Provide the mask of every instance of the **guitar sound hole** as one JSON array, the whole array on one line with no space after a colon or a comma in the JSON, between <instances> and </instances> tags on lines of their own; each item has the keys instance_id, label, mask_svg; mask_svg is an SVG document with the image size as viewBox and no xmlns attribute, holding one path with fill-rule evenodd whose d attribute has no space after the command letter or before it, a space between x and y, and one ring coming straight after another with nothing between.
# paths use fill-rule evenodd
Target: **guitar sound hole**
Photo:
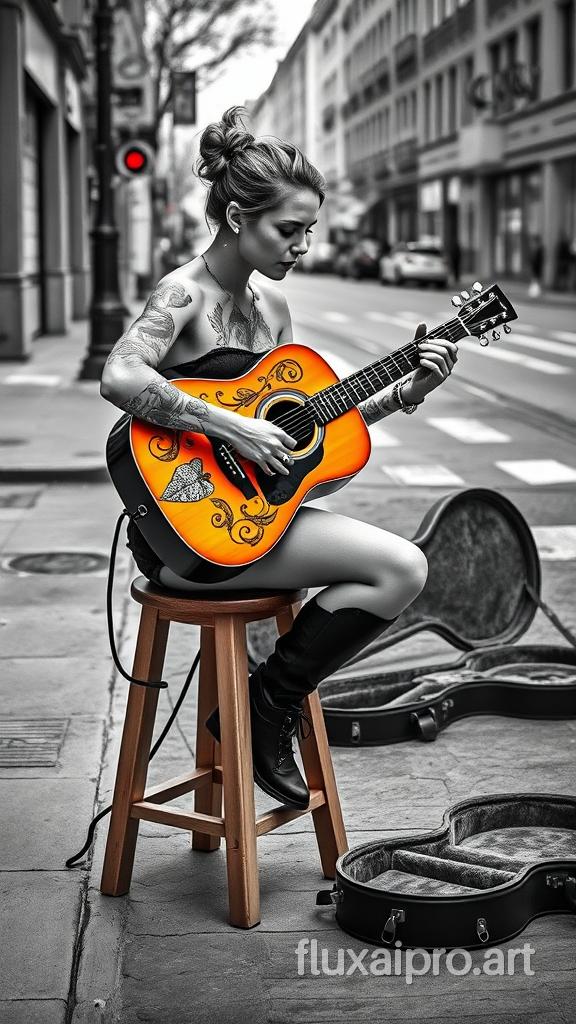
<instances>
[{"instance_id":1,"label":"guitar sound hole","mask_svg":"<svg viewBox=\"0 0 576 1024\"><path fill-rule=\"evenodd\" d=\"M312 419L311 413L307 412L306 408L299 404L288 400L284 400L276 402L266 415L266 419L279 425L299 443L293 451L297 452L306 448L312 440L316 426Z\"/></svg>"}]
</instances>

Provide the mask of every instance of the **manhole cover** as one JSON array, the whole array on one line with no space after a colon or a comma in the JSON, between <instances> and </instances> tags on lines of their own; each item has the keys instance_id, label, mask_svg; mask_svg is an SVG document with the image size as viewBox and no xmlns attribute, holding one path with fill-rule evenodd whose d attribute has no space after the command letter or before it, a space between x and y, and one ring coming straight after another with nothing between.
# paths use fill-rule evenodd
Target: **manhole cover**
<instances>
[{"instance_id":1,"label":"manhole cover","mask_svg":"<svg viewBox=\"0 0 576 1024\"><path fill-rule=\"evenodd\" d=\"M84 574L100 572L108 568L108 557L97 553L81 552L43 552L39 553L16 555L5 560L5 568L10 571L31 574Z\"/></svg>"},{"instance_id":2,"label":"manhole cover","mask_svg":"<svg viewBox=\"0 0 576 1024\"><path fill-rule=\"evenodd\" d=\"M56 764L69 719L0 719L0 767L52 767Z\"/></svg>"}]
</instances>

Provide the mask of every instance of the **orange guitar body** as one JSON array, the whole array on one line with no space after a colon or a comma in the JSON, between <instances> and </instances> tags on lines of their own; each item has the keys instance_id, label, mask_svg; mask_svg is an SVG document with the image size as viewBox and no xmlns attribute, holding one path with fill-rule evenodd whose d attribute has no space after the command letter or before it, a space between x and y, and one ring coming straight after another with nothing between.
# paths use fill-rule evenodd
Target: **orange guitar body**
<instances>
[{"instance_id":1,"label":"orange guitar body","mask_svg":"<svg viewBox=\"0 0 576 1024\"><path fill-rule=\"evenodd\" d=\"M271 478L254 463L240 456L228 441L198 433L173 431L133 417L130 424L130 449L143 482L166 520L182 541L202 559L220 566L241 567L266 555L283 535L302 502L340 488L366 464L371 450L370 437L361 414L354 408L325 424L314 421L303 410L305 399L340 380L321 355L304 346L291 344L269 351L241 376L214 379L170 376L171 383L185 393L246 417L274 420L298 440L289 475L278 473ZM245 478L239 482L233 462L241 468Z\"/></svg>"}]
</instances>

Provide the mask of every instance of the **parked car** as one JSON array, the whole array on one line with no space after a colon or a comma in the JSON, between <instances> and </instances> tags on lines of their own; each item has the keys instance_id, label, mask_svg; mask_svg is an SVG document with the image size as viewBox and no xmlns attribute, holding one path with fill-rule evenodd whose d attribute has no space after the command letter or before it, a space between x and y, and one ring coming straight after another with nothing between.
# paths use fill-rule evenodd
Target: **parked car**
<instances>
[{"instance_id":1,"label":"parked car","mask_svg":"<svg viewBox=\"0 0 576 1024\"><path fill-rule=\"evenodd\" d=\"M341 251L337 258L335 266L336 271L342 277L350 277L356 279L367 277L378 277L379 259L381 252L381 244L372 238L361 238L348 249Z\"/></svg>"},{"instance_id":2,"label":"parked car","mask_svg":"<svg viewBox=\"0 0 576 1024\"><path fill-rule=\"evenodd\" d=\"M379 275L382 284L390 283L401 284L409 281L413 283L434 283L440 287L446 286L449 280L449 269L446 257L439 243L426 240L407 242L400 242L393 246L390 252L381 258L379 264Z\"/></svg>"},{"instance_id":3,"label":"parked car","mask_svg":"<svg viewBox=\"0 0 576 1024\"><path fill-rule=\"evenodd\" d=\"M333 272L336 253L336 245L327 241L318 241L312 245L309 252L304 256L300 258L298 266L303 272L318 273L328 273Z\"/></svg>"}]
</instances>

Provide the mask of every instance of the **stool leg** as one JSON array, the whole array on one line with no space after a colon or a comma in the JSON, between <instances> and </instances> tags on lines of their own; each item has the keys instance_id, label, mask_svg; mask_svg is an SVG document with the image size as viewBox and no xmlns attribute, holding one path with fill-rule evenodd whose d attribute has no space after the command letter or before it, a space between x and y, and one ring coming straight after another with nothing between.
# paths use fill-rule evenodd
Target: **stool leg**
<instances>
[{"instance_id":1,"label":"stool leg","mask_svg":"<svg viewBox=\"0 0 576 1024\"><path fill-rule=\"evenodd\" d=\"M320 699L317 690L305 699L304 707L312 722L312 730L307 739L300 742L302 759L309 788L322 790L325 795L326 803L312 812L323 872L326 878L334 878L336 861L340 855L347 851L348 846L331 756ZM276 617L279 633L286 632L290 629L299 605L294 605L289 609Z\"/></svg>"},{"instance_id":2,"label":"stool leg","mask_svg":"<svg viewBox=\"0 0 576 1024\"><path fill-rule=\"evenodd\" d=\"M139 819L129 817L132 803L143 799L159 690L130 684L127 707L117 771L114 795L101 882L101 893L114 896L122 895L129 891L139 825ZM132 675L145 680L159 679L161 675L170 623L159 618L158 610L143 605L141 616Z\"/></svg>"},{"instance_id":3,"label":"stool leg","mask_svg":"<svg viewBox=\"0 0 576 1024\"><path fill-rule=\"evenodd\" d=\"M229 920L232 925L249 929L260 922L260 906L256 843L256 835L250 719L248 691L248 670L246 640L246 623L237 615L217 615L215 625L215 637L218 692L220 715L227 865L229 900Z\"/></svg>"},{"instance_id":4,"label":"stool leg","mask_svg":"<svg viewBox=\"0 0 576 1024\"><path fill-rule=\"evenodd\" d=\"M196 769L209 766L214 767L219 746L204 725L205 721L218 703L215 639L213 627L202 626L201 631L201 649L196 738ZM208 785L196 790L194 808L196 812L221 817L222 813L222 785L213 781ZM220 837L193 830L192 835L192 849L209 852L220 848Z\"/></svg>"}]
</instances>

